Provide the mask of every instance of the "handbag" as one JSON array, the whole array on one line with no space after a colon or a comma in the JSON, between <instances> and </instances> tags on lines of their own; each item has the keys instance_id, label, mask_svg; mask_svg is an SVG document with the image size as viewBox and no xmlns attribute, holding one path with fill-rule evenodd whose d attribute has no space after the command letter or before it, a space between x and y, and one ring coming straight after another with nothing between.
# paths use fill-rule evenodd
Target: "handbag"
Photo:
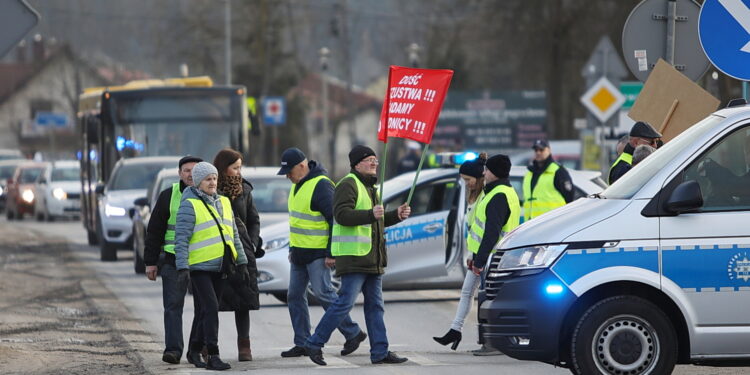
<instances>
[{"instance_id":1,"label":"handbag","mask_svg":"<svg viewBox=\"0 0 750 375\"><path fill-rule=\"evenodd\" d=\"M232 255L231 247L227 243L224 236L222 227L211 209L205 201L206 200L200 199L204 204L215 222L219 230L222 240L224 244L224 252L222 262L222 266L220 272L227 276L231 276L235 274L237 268L234 257Z\"/></svg>"}]
</instances>

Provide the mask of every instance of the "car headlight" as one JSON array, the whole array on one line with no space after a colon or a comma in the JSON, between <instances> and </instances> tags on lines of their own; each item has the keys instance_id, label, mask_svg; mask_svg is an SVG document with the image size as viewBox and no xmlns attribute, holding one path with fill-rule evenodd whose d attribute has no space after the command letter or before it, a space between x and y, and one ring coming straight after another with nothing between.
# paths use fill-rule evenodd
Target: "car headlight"
<instances>
[{"instance_id":1,"label":"car headlight","mask_svg":"<svg viewBox=\"0 0 750 375\"><path fill-rule=\"evenodd\" d=\"M0 196L2 196L4 192L4 189L2 185L0 185Z\"/></svg>"},{"instance_id":2,"label":"car headlight","mask_svg":"<svg viewBox=\"0 0 750 375\"><path fill-rule=\"evenodd\" d=\"M105 207L105 212L106 216L125 216L127 212L125 208L109 205L111 204L106 204Z\"/></svg>"},{"instance_id":3,"label":"car headlight","mask_svg":"<svg viewBox=\"0 0 750 375\"><path fill-rule=\"evenodd\" d=\"M266 252L278 250L289 246L289 240L290 239L286 238L281 237L283 238L278 238L268 241L263 244L263 248Z\"/></svg>"},{"instance_id":4,"label":"car headlight","mask_svg":"<svg viewBox=\"0 0 750 375\"><path fill-rule=\"evenodd\" d=\"M496 269L498 271L522 270L529 269L548 268L563 252L568 245L539 245L509 250L504 252Z\"/></svg>"},{"instance_id":5,"label":"car headlight","mask_svg":"<svg viewBox=\"0 0 750 375\"><path fill-rule=\"evenodd\" d=\"M55 198L59 200L63 200L67 199L67 194L63 189L59 188L55 188L52 193Z\"/></svg>"},{"instance_id":6,"label":"car headlight","mask_svg":"<svg viewBox=\"0 0 750 375\"><path fill-rule=\"evenodd\" d=\"M28 203L32 203L34 200L34 195L33 191L29 189L24 189L21 196L24 201Z\"/></svg>"}]
</instances>

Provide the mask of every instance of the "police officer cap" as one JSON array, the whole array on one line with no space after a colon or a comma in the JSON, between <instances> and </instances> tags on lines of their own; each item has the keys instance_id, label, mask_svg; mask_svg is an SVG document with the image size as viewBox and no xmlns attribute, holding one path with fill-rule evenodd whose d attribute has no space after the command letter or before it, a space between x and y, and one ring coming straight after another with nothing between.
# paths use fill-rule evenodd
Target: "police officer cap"
<instances>
[{"instance_id":1,"label":"police officer cap","mask_svg":"<svg viewBox=\"0 0 750 375\"><path fill-rule=\"evenodd\" d=\"M535 140L532 146L533 149L538 149L540 150L550 147L548 141L544 139L538 139L536 140Z\"/></svg>"},{"instance_id":2,"label":"police officer cap","mask_svg":"<svg viewBox=\"0 0 750 375\"><path fill-rule=\"evenodd\" d=\"M631 136L651 139L660 138L663 136L653 128L649 123L641 121L637 121L633 126L629 134Z\"/></svg>"},{"instance_id":3,"label":"police officer cap","mask_svg":"<svg viewBox=\"0 0 750 375\"><path fill-rule=\"evenodd\" d=\"M288 148L282 153L281 162L281 167L277 174L278 175L286 175L292 168L306 159L305 155L302 151L297 148Z\"/></svg>"}]
</instances>

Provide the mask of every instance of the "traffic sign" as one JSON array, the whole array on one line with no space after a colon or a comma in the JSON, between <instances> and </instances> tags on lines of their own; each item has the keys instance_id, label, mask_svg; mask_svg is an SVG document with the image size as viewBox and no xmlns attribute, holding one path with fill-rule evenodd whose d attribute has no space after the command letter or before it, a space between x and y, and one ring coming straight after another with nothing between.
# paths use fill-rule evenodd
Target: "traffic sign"
<instances>
[{"instance_id":1,"label":"traffic sign","mask_svg":"<svg viewBox=\"0 0 750 375\"><path fill-rule=\"evenodd\" d=\"M630 82L620 82L620 91L626 99L621 108L623 109L627 109L631 108L634 104L639 94L642 90L644 85L642 82L635 81L635 82L628 81Z\"/></svg>"},{"instance_id":2,"label":"traffic sign","mask_svg":"<svg viewBox=\"0 0 750 375\"><path fill-rule=\"evenodd\" d=\"M606 77L602 77L593 85L586 92L580 99L582 104L595 116L603 123L607 121L622 105L625 101L625 97L621 94L619 89L614 86Z\"/></svg>"},{"instance_id":3,"label":"traffic sign","mask_svg":"<svg viewBox=\"0 0 750 375\"><path fill-rule=\"evenodd\" d=\"M701 45L706 55L713 65L725 74L740 80L750 81L750 1L736 0L705 0L700 13L699 24L699 35Z\"/></svg>"},{"instance_id":4,"label":"traffic sign","mask_svg":"<svg viewBox=\"0 0 750 375\"><path fill-rule=\"evenodd\" d=\"M39 17L38 13L23 0L4 0L0 2L0 58L13 48L19 41L23 39L27 32L33 28L38 23Z\"/></svg>"},{"instance_id":5,"label":"traffic sign","mask_svg":"<svg viewBox=\"0 0 750 375\"><path fill-rule=\"evenodd\" d=\"M65 127L69 125L69 120L67 115L63 113L48 112L40 111L36 113L34 120L34 124L37 126L48 127L46 126L55 127Z\"/></svg>"},{"instance_id":6,"label":"traffic sign","mask_svg":"<svg viewBox=\"0 0 750 375\"><path fill-rule=\"evenodd\" d=\"M673 65L676 69L695 82L711 67L709 62L700 46L698 34L698 16L700 12L700 4L693 0L644 0L636 6L630 14L623 29L622 42L622 48L626 65L638 80L645 82L660 57ZM708 2L717 0L705 0Z\"/></svg>"},{"instance_id":7,"label":"traffic sign","mask_svg":"<svg viewBox=\"0 0 750 375\"><path fill-rule=\"evenodd\" d=\"M267 126L277 126L284 125L286 120L285 98L281 97L267 97L263 99L263 123Z\"/></svg>"}]
</instances>

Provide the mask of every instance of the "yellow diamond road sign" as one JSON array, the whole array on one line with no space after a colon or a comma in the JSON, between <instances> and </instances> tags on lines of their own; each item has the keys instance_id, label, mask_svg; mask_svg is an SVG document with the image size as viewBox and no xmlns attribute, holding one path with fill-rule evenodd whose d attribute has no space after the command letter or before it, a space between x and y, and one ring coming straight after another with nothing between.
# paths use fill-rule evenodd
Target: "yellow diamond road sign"
<instances>
[{"instance_id":1,"label":"yellow diamond road sign","mask_svg":"<svg viewBox=\"0 0 750 375\"><path fill-rule=\"evenodd\" d=\"M626 98L620 92L611 82L604 77L602 77L593 85L586 92L580 99L582 104L595 116L603 123L607 121L616 111L620 109Z\"/></svg>"}]
</instances>

